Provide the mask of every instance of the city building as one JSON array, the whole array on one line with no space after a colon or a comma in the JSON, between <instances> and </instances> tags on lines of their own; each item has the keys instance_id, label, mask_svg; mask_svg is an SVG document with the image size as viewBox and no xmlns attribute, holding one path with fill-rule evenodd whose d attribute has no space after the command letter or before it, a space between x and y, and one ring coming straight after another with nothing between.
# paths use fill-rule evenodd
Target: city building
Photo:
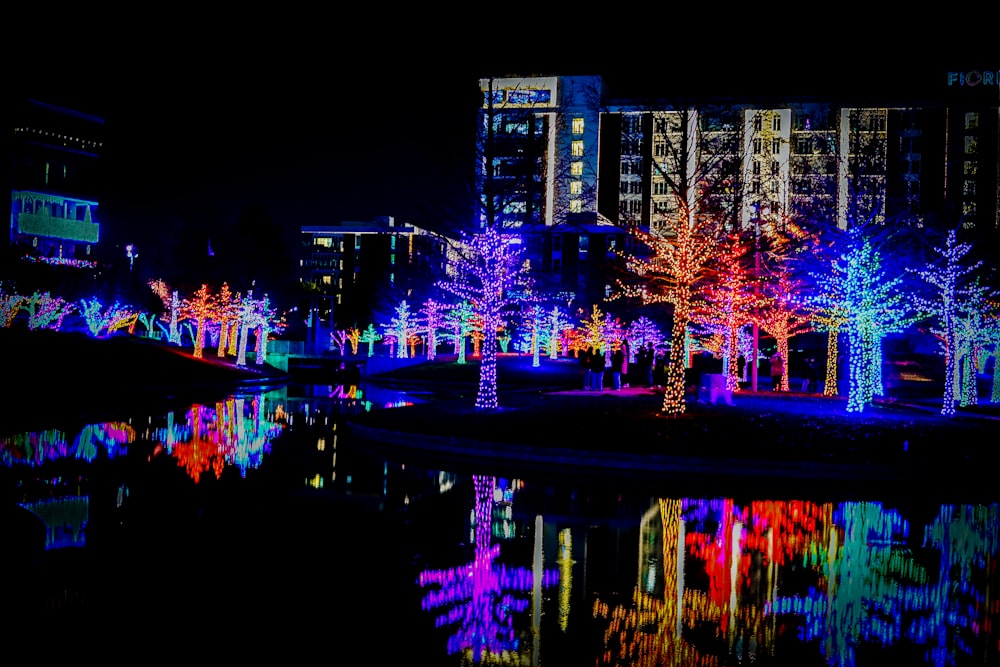
<instances>
[{"instance_id":1,"label":"city building","mask_svg":"<svg viewBox=\"0 0 1000 667\"><path fill-rule=\"evenodd\" d=\"M301 226L306 254L301 260L302 279L309 297L307 323L311 342L318 346L328 345L330 331L354 328L364 329L371 324L377 327L390 321L395 307L406 299L415 313L429 295L435 280L443 276L447 240L413 225L399 224L389 215L368 222L347 221L332 225Z\"/></svg>"},{"instance_id":2,"label":"city building","mask_svg":"<svg viewBox=\"0 0 1000 667\"><path fill-rule=\"evenodd\" d=\"M766 97L742 99L717 95L673 96L667 81L657 93L612 100L599 76L538 76L483 79L478 171L479 225L493 224L520 232L537 281L558 288L583 303L596 302L613 288L603 268L628 241L627 231L636 227L660 233L683 201L691 218L710 216L734 230L790 223L845 227L854 222L914 227L961 228L980 256L995 262L1000 239L1000 71L951 72L905 98L838 91L827 99Z\"/></svg>"},{"instance_id":3,"label":"city building","mask_svg":"<svg viewBox=\"0 0 1000 667\"><path fill-rule=\"evenodd\" d=\"M104 145L104 121L101 117L36 100L23 99L14 104L10 173L11 197L9 242L16 251L30 260L53 264L80 266L94 266L93 254L101 237L98 209L102 184L99 159Z\"/></svg>"}]
</instances>

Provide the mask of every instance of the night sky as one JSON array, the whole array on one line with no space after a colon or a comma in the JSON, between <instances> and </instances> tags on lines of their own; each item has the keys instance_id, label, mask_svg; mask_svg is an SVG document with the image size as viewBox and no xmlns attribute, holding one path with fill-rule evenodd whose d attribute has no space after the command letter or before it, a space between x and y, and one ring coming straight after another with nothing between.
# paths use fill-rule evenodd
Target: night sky
<instances>
[{"instance_id":1,"label":"night sky","mask_svg":"<svg viewBox=\"0 0 1000 667\"><path fill-rule=\"evenodd\" d=\"M827 94L837 88L926 86L942 72L955 67L986 68L987 42L965 32L966 45L956 50L953 38L931 33L950 22L924 17L912 40L899 37L900 19L853 18L839 25L818 22L795 27L758 23L736 16L718 26L694 29L635 27L635 16L603 36L595 28L617 22L599 14L592 29L564 30L563 25L539 16L535 21L457 15L453 12L392 14L392 25L377 24L390 9L352 10L349 15L326 9L303 14L243 14L227 17L196 15L172 8L170 14L46 17L43 30L26 8L15 11L8 64L18 92L105 117L107 141L103 162L108 185L100 211L106 231L173 229L183 220L222 224L253 204L262 206L294 238L301 224L321 224L386 215L432 228L462 214L459 202L471 179L478 77L494 74L602 74L617 95L642 95L646 85L738 93L766 92L774 84L793 94ZM836 53L834 29L843 34L852 48ZM766 65L773 60L785 74L777 83ZM623 75L644 58L651 58L648 68ZM752 67L747 50L761 54L761 65ZM38 39L53 38L42 54L37 51ZM683 12L669 15L674 27Z\"/></svg>"}]
</instances>

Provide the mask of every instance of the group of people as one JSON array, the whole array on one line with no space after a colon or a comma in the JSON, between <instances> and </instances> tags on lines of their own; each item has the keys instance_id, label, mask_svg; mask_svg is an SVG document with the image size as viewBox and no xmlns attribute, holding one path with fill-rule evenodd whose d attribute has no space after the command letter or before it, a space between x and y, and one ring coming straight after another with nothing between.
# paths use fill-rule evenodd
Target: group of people
<instances>
[{"instance_id":1,"label":"group of people","mask_svg":"<svg viewBox=\"0 0 1000 667\"><path fill-rule=\"evenodd\" d=\"M615 391L630 387L629 379L636 383L644 382L646 387L652 387L655 353L652 342L639 348L636 353L634 368L630 369L627 342L607 354L605 350L590 347L579 353L580 366L584 369L583 390L604 391L606 377L610 376L610 388Z\"/></svg>"}]
</instances>

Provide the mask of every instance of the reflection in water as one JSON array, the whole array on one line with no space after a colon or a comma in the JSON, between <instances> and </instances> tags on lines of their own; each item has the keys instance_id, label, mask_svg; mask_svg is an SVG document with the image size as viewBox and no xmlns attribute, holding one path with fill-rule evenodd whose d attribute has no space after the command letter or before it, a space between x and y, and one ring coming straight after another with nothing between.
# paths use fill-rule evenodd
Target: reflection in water
<instances>
[{"instance_id":1,"label":"reflection in water","mask_svg":"<svg viewBox=\"0 0 1000 667\"><path fill-rule=\"evenodd\" d=\"M930 665L963 664L987 655L996 660L996 603L988 597L996 575L998 506L942 506L939 515L925 527L919 544L910 539L910 526L897 510L885 509L880 503L848 502L837 505L792 501L755 501L742 508L730 499L684 499L661 499L643 521L641 570L630 603L595 601L593 615L606 626L600 665L716 664L728 654L739 660L759 661L781 657L779 648L785 638L812 647L831 665L854 665L860 650L900 649ZM659 535L647 523L660 524Z\"/></svg>"},{"instance_id":2,"label":"reflection in water","mask_svg":"<svg viewBox=\"0 0 1000 667\"><path fill-rule=\"evenodd\" d=\"M398 512L411 527L385 542L401 563L415 563L410 593L390 601L400 627L420 627L423 619L440 629L440 653L428 657L438 664L567 664L625 667L662 665L825 664L987 665L1000 663L996 565L1000 539L1000 504L932 504L927 497L913 507L882 502L734 499L721 492L698 497L671 497L668 490L644 495L611 478L597 495L568 481L537 483L529 469L513 481L484 469L471 476L389 462L357 443L338 443L343 414L411 402L412 397L325 386L274 390L134 419L86 425L77 434L45 430L0 437L0 465L14 470L20 504L45 520L47 549L85 546L90 514L109 501L116 505L105 517L129 505L131 497L168 490L138 488L149 476L110 474L102 478L116 497L90 496L91 467L127 458L135 467L172 461L184 474L178 483L204 488L230 468L235 484L294 444L298 493L368 496L383 516ZM417 543L427 534L462 544L462 559ZM446 527L433 498L458 503L463 518ZM347 553L341 546L335 554L345 569L333 576L351 577ZM221 484L219 493L237 488Z\"/></svg>"},{"instance_id":3,"label":"reflection in water","mask_svg":"<svg viewBox=\"0 0 1000 667\"><path fill-rule=\"evenodd\" d=\"M500 561L502 540L510 538L513 534L511 506L513 491L494 477L474 476L475 499L471 517L474 554L471 562L442 570L428 570L420 573L418 582L421 587L431 589L423 599L422 609L437 612L436 626L457 626L455 633L448 639L447 650L449 654L463 653L476 664L486 661L492 665L498 661L524 663L512 660L512 656L528 657L532 649L537 650L542 589L553 585L559 578L559 570L543 570L541 516L537 517L534 547L531 567L511 567ZM532 642L523 642L521 634L515 624L515 617L526 610L532 598L535 602L531 613Z\"/></svg>"}]
</instances>

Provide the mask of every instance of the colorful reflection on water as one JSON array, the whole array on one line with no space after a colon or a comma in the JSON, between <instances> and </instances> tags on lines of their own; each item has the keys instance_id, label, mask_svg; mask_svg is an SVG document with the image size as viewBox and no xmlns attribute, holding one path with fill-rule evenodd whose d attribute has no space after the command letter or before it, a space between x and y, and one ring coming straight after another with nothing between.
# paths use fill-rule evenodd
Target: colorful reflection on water
<instances>
[{"instance_id":1,"label":"colorful reflection on water","mask_svg":"<svg viewBox=\"0 0 1000 667\"><path fill-rule=\"evenodd\" d=\"M388 539L399 563L413 563L412 590L387 601L400 628L431 626L435 665L582 664L622 667L663 665L822 664L990 665L1000 663L997 557L1000 544L1000 503L957 504L916 494L915 500L821 501L767 497L736 499L715 488L701 497L679 497L631 488L626 482L609 478L599 491L563 479L540 481L529 468L516 477L487 470L467 474L387 460L341 439L343 415L412 402L412 396L363 394L357 389L320 386L235 396L154 415L90 424L73 433L52 429L0 437L0 464L22 478L20 503L45 522L47 550L84 546L94 501L88 493L88 468L141 452L137 465L172 462L189 486L202 486L230 472L238 483L293 441L314 457L301 467L297 493L351 494L353 489L379 499L378 513L398 513L408 530ZM124 477L114 503L126 508L143 477ZM459 508L459 519L445 526L434 499ZM432 536L444 548L430 548L420 540Z\"/></svg>"},{"instance_id":2,"label":"colorful reflection on water","mask_svg":"<svg viewBox=\"0 0 1000 667\"><path fill-rule=\"evenodd\" d=\"M876 502L817 503L795 500L757 500L741 503L731 498L653 498L628 528L617 522L612 545L593 517L547 517L527 512L512 513L511 486L495 477L475 477L470 521L474 527L475 561L421 572L416 584L427 591L422 608L450 631L445 647L458 664L539 664L539 655L558 660L568 655L601 666L768 664L856 665L879 656L921 665L994 664L1000 659L996 626L1000 609L996 597L1000 505L944 505L915 526L902 510ZM531 559L505 557L500 544L520 540L532 544ZM631 588L607 580L606 573L624 571L634 562ZM596 645L591 654L580 653L589 642Z\"/></svg>"}]
</instances>

